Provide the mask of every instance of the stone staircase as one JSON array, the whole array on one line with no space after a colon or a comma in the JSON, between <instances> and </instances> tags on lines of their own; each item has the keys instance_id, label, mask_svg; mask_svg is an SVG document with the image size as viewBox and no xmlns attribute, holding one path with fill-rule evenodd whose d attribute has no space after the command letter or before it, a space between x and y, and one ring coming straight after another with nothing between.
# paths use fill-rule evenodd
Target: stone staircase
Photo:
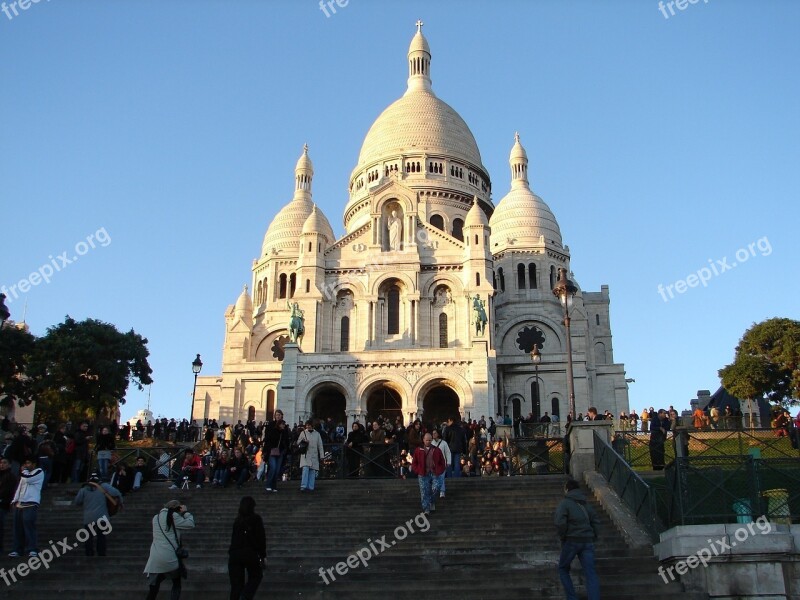
<instances>
[{"instance_id":1,"label":"stone staircase","mask_svg":"<svg viewBox=\"0 0 800 600\"><path fill-rule=\"evenodd\" d=\"M559 546L552 523L552 513L561 497L564 478L559 476L447 480L447 498L439 500L426 528L421 513L416 480L321 481L313 494L300 494L297 482L282 483L278 494L266 494L259 483L248 483L243 490L206 488L179 492L167 489L167 484L151 483L139 492L126 496L126 509L112 519L108 557L85 557L81 546L9 586L0 579L0 598L77 600L89 598L106 600L144 598L147 584L142 573L151 541L150 520L167 500L176 497L188 504L198 527L183 538L190 551L188 580L184 581L182 599L222 599L228 597L227 554L231 526L241 495L253 495L267 528L268 564L257 598L304 598L308 599L386 597L455 600L564 598L556 568ZM603 599L699 600L708 596L684 593L679 583L665 584L657 573L657 559L631 551L606 517L596 552ZM61 504L75 495L75 487L62 486L46 491L39 517L40 550L67 535L72 543L81 524L81 510ZM381 553L342 576L335 571L336 565L370 544ZM581 570L576 560L572 571L580 594L584 591ZM7 571L22 561L2 556L0 564ZM336 581L327 572L328 585L319 574L320 568L331 569ZM165 581L160 598L168 598L171 584ZM4 549L10 549L10 528L7 522ZM409 534L405 524L411 519L414 532ZM385 535L385 547L376 541Z\"/></svg>"}]
</instances>

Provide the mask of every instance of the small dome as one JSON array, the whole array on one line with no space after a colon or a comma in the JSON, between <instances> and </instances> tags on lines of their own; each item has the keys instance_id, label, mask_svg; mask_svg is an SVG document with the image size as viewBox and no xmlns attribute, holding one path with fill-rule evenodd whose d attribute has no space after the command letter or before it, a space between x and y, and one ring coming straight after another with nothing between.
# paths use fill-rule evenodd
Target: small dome
<instances>
[{"instance_id":1,"label":"small dome","mask_svg":"<svg viewBox=\"0 0 800 600\"><path fill-rule=\"evenodd\" d=\"M555 217L548 205L531 191L528 180L528 163L527 154L519 139L519 134L516 134L509 161L512 175L511 190L498 204L490 220L491 232L491 252L496 253L509 247L516 248L540 244L542 236L546 244L562 247L562 239L560 229Z\"/></svg>"},{"instance_id":2,"label":"small dome","mask_svg":"<svg viewBox=\"0 0 800 600\"><path fill-rule=\"evenodd\" d=\"M560 229L555 217L548 205L528 188L519 188L513 190L503 198L497 206L490 220L491 232L491 249L494 254L510 246L517 247L538 244L542 235L546 243L562 247L562 239Z\"/></svg>"},{"instance_id":3,"label":"small dome","mask_svg":"<svg viewBox=\"0 0 800 600\"><path fill-rule=\"evenodd\" d=\"M475 197L472 206L465 217L464 227L481 226L487 227L489 223L484 212L479 206L477 197Z\"/></svg>"},{"instance_id":4,"label":"small dome","mask_svg":"<svg viewBox=\"0 0 800 600\"><path fill-rule=\"evenodd\" d=\"M325 237L329 244L336 240L331 226L328 220L322 211L314 204L311 213L306 220L302 228L302 234L311 234L315 233Z\"/></svg>"},{"instance_id":5,"label":"small dome","mask_svg":"<svg viewBox=\"0 0 800 600\"><path fill-rule=\"evenodd\" d=\"M266 233L262 247L262 256L274 251L287 250L297 253L299 249L299 239L305 222L312 212L314 205L310 198L303 196L298 196L281 209L270 224Z\"/></svg>"},{"instance_id":6,"label":"small dome","mask_svg":"<svg viewBox=\"0 0 800 600\"><path fill-rule=\"evenodd\" d=\"M253 308L252 301L248 291L248 287L249 286L245 285L239 297L236 302L235 307L235 313L245 313L252 312Z\"/></svg>"},{"instance_id":7,"label":"small dome","mask_svg":"<svg viewBox=\"0 0 800 600\"><path fill-rule=\"evenodd\" d=\"M304 171L309 172L309 174L313 175L313 164L308 155L308 145L304 143L303 153L296 163L295 172Z\"/></svg>"}]
</instances>

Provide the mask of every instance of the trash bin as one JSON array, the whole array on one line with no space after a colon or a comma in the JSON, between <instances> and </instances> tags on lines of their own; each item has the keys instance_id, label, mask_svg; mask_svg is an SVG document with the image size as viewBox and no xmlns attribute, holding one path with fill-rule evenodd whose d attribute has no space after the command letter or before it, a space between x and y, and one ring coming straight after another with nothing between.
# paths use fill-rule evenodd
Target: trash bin
<instances>
[{"instance_id":1,"label":"trash bin","mask_svg":"<svg viewBox=\"0 0 800 600\"><path fill-rule=\"evenodd\" d=\"M762 495L768 499L768 515L771 522L778 524L784 524L791 525L791 514L788 502L790 497L786 489L777 489L766 490Z\"/></svg>"},{"instance_id":2,"label":"trash bin","mask_svg":"<svg viewBox=\"0 0 800 600\"><path fill-rule=\"evenodd\" d=\"M737 516L736 522L740 524L753 523L750 500L746 498L739 498L734 503L732 507Z\"/></svg>"}]
</instances>

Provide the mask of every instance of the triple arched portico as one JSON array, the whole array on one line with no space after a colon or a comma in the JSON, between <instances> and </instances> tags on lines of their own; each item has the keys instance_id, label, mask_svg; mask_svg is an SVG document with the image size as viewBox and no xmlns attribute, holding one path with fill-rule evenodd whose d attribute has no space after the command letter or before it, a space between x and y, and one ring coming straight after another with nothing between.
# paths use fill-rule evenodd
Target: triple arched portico
<instances>
[{"instance_id":1,"label":"triple arched portico","mask_svg":"<svg viewBox=\"0 0 800 600\"><path fill-rule=\"evenodd\" d=\"M414 371L406 370L402 376L379 373L352 384L339 377L319 378L309 382L305 389L299 393L296 414L297 419L316 418L325 419L332 418L336 424L341 423L347 427L357 420L363 423L381 417L395 421L399 416L406 425L418 417L428 425L440 425L449 417L470 417L475 410L472 388L465 378L457 372L430 373L420 376Z\"/></svg>"}]
</instances>

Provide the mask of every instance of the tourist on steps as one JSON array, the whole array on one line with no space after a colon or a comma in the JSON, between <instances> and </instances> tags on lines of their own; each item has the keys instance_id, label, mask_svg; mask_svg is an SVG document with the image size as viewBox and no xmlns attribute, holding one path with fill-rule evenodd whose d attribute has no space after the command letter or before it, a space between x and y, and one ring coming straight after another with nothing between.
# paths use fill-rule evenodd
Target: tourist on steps
<instances>
[{"instance_id":1,"label":"tourist on steps","mask_svg":"<svg viewBox=\"0 0 800 600\"><path fill-rule=\"evenodd\" d=\"M421 498L422 510L426 516L435 510L435 500L439 490L438 484L439 478L446 472L446 464L444 456L440 449L432 445L432 436L429 432L423 435L423 447L417 448L412 458L412 470L417 474Z\"/></svg>"},{"instance_id":2,"label":"tourist on steps","mask_svg":"<svg viewBox=\"0 0 800 600\"><path fill-rule=\"evenodd\" d=\"M19 483L12 500L14 524L13 549L9 557L19 557L24 550L31 557L38 555L37 540L37 521L38 509L41 502L41 491L44 480L44 472L36 466L34 458L27 458L22 464Z\"/></svg>"},{"instance_id":3,"label":"tourist on steps","mask_svg":"<svg viewBox=\"0 0 800 600\"><path fill-rule=\"evenodd\" d=\"M313 492L315 487L315 482L317 474L324 459L324 451L322 439L319 433L314 429L312 420L307 420L305 424L305 431L299 435L299 441L306 441L308 444L306 452L300 456L300 465L302 472L300 492Z\"/></svg>"},{"instance_id":4,"label":"tourist on steps","mask_svg":"<svg viewBox=\"0 0 800 600\"><path fill-rule=\"evenodd\" d=\"M558 566L559 575L567 600L578 600L570 574L570 566L573 560L577 556L584 572L588 596L588 600L600 600L599 582L594 563L594 542L598 536L599 519L592 506L587 504L585 496L580 489L577 481L570 479L565 483L565 497L559 504L555 512L554 522L562 545Z\"/></svg>"},{"instance_id":5,"label":"tourist on steps","mask_svg":"<svg viewBox=\"0 0 800 600\"><path fill-rule=\"evenodd\" d=\"M116 503L122 504L123 500L120 491L108 483L102 482L98 472L92 472L89 481L81 487L73 501L73 506L83 506L83 524L87 526L104 520L107 525L110 519L108 511L107 496L111 497ZM107 550L107 535L110 531L110 524L105 527L100 527L100 531L90 530L93 534L88 536L84 544L85 556L95 556L95 539L97 556L106 556Z\"/></svg>"},{"instance_id":6,"label":"tourist on steps","mask_svg":"<svg viewBox=\"0 0 800 600\"><path fill-rule=\"evenodd\" d=\"M171 500L164 507L152 520L152 527L153 541L151 545L149 557L143 572L148 576L149 591L146 600L153 600L157 598L161 582L165 579L172 579L171 600L179 600L181 593L181 578L185 576L185 570L176 554L177 549L181 547L181 540L179 532L194 528L194 519L185 505L181 505L178 500Z\"/></svg>"},{"instance_id":7,"label":"tourist on steps","mask_svg":"<svg viewBox=\"0 0 800 600\"><path fill-rule=\"evenodd\" d=\"M229 560L228 567L231 586L230 600L250 600L254 598L262 577L262 572L266 555L266 539L264 525L261 517L255 513L255 500L250 496L246 496L241 499L238 514L234 522L229 553Z\"/></svg>"}]
</instances>

